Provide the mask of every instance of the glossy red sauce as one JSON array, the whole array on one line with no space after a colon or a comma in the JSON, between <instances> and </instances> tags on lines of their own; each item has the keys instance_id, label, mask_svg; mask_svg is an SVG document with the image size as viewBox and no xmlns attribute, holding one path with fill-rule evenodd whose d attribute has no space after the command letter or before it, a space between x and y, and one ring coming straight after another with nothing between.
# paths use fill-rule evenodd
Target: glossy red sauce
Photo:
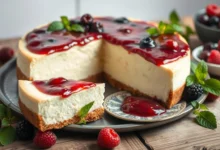
<instances>
[{"instance_id":1,"label":"glossy red sauce","mask_svg":"<svg viewBox=\"0 0 220 150\"><path fill-rule=\"evenodd\" d=\"M65 98L69 96L73 93L75 93L91 87L93 87L97 85L94 83L82 81L67 80L67 79L60 77L59 78L55 78L51 79L48 81L33 81L33 85L40 91L43 93L50 95L54 95L63 96L61 97Z\"/></svg>"},{"instance_id":2,"label":"glossy red sauce","mask_svg":"<svg viewBox=\"0 0 220 150\"><path fill-rule=\"evenodd\" d=\"M128 96L123 102L122 107L121 105L121 110L125 113L137 116L146 117L155 116L160 115L166 112L166 109L160 104L154 100L140 97Z\"/></svg>"},{"instance_id":3,"label":"glossy red sauce","mask_svg":"<svg viewBox=\"0 0 220 150\"><path fill-rule=\"evenodd\" d=\"M153 25L140 21L130 22L126 24L121 24L114 22L114 18L107 17L105 18L98 18L94 19L102 24L104 28L104 33L94 33L90 32L84 33L71 33L64 30L57 32L50 32L46 31L47 27L43 27L39 29L34 30L27 35L26 38L27 44L27 48L32 52L38 54L50 54L61 51L65 51L74 46L82 46L92 41L102 38L113 44L123 46L130 53L136 53L143 57L147 60L157 65L165 64L176 60L186 55L189 48L187 44L181 41L178 35L166 35L155 38L156 43L156 47L152 48L140 48L139 44L142 39L148 36L146 29L153 26ZM164 44L167 39L173 39L178 43L179 47L173 50L165 47Z\"/></svg>"}]
</instances>

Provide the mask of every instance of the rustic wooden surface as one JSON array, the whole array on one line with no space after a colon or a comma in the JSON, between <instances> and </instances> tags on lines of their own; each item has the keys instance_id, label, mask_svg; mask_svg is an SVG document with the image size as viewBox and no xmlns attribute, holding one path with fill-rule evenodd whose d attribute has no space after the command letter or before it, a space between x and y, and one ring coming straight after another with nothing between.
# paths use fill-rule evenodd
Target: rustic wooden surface
<instances>
[{"instance_id":1,"label":"rustic wooden surface","mask_svg":"<svg viewBox=\"0 0 220 150\"><path fill-rule=\"evenodd\" d=\"M194 118L193 113L173 123L152 129L139 131L140 132L120 133L121 143L115 150L140 150L144 149L159 150L220 150L220 128L213 130L208 129L201 127L194 122ZM71 132L67 131L60 130L55 132L58 137L57 143L51 149L57 149L61 150L63 149L82 150L92 150L101 149L96 145L97 134L91 134ZM4 150L15 149L37 149L34 145L32 141L15 141L14 143L4 147L0 147L0 149L6 149ZM210 110L217 116L218 124L219 126L220 122L220 97L217 101L211 102L206 102ZM17 48L17 44L19 37L14 39L0 40L0 45L10 46L16 50ZM191 47L195 47L200 44L196 36L193 36L190 43ZM191 26L192 26L191 18L186 18L185 22Z\"/></svg>"}]
</instances>

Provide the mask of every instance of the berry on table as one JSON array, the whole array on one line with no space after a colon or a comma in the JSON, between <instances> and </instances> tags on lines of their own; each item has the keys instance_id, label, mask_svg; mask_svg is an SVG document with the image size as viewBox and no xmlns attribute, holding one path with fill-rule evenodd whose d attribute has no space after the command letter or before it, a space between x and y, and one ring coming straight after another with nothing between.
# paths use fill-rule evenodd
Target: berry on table
<instances>
[{"instance_id":1,"label":"berry on table","mask_svg":"<svg viewBox=\"0 0 220 150\"><path fill-rule=\"evenodd\" d=\"M147 37L145 38L140 41L140 48L151 48L156 47L156 45L155 41L151 38L149 37Z\"/></svg>"},{"instance_id":2,"label":"berry on table","mask_svg":"<svg viewBox=\"0 0 220 150\"><path fill-rule=\"evenodd\" d=\"M0 62L4 63L11 59L14 55L14 53L13 49L12 49L8 47L2 47L0 50Z\"/></svg>"},{"instance_id":3,"label":"berry on table","mask_svg":"<svg viewBox=\"0 0 220 150\"><path fill-rule=\"evenodd\" d=\"M18 138L18 139L23 140L29 140L33 139L34 133L34 128L28 121L24 120L23 120L19 122L16 127L16 134Z\"/></svg>"},{"instance_id":4,"label":"berry on table","mask_svg":"<svg viewBox=\"0 0 220 150\"><path fill-rule=\"evenodd\" d=\"M220 17L220 7L218 5L214 4L209 4L206 8L206 13L210 16L216 16Z\"/></svg>"},{"instance_id":5,"label":"berry on table","mask_svg":"<svg viewBox=\"0 0 220 150\"><path fill-rule=\"evenodd\" d=\"M82 24L87 25L88 24L92 24L93 22L93 17L89 14L84 14L81 18L80 20Z\"/></svg>"},{"instance_id":6,"label":"berry on table","mask_svg":"<svg viewBox=\"0 0 220 150\"><path fill-rule=\"evenodd\" d=\"M208 56L207 62L215 64L220 64L220 51L216 50L212 50L210 53L209 58Z\"/></svg>"},{"instance_id":7,"label":"berry on table","mask_svg":"<svg viewBox=\"0 0 220 150\"><path fill-rule=\"evenodd\" d=\"M194 84L186 88L186 95L189 101L194 100L195 100L200 97L203 93L204 92L202 87L200 87L202 86L198 84Z\"/></svg>"},{"instance_id":8,"label":"berry on table","mask_svg":"<svg viewBox=\"0 0 220 150\"><path fill-rule=\"evenodd\" d=\"M97 142L99 146L103 148L107 148L110 149L115 147L119 145L120 143L120 139L119 135L111 128L107 127L102 129L101 128L101 132L100 130L98 137L98 141Z\"/></svg>"},{"instance_id":9,"label":"berry on table","mask_svg":"<svg viewBox=\"0 0 220 150\"><path fill-rule=\"evenodd\" d=\"M33 141L36 146L40 148L49 148L55 144L57 139L56 135L51 131L46 131L44 132L38 131L35 136Z\"/></svg>"}]
</instances>

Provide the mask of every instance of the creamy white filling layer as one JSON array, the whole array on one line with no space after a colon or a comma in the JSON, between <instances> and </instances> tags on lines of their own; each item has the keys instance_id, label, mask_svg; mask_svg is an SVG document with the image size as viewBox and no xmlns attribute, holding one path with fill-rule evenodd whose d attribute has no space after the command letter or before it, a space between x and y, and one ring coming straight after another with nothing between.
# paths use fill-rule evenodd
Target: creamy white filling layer
<instances>
[{"instance_id":1,"label":"creamy white filling layer","mask_svg":"<svg viewBox=\"0 0 220 150\"><path fill-rule=\"evenodd\" d=\"M36 88L30 81L26 81L20 80L19 83L19 94L21 102L29 109L35 113L39 114L43 119L46 125L53 124L66 120L70 119L77 114L82 107L87 104L93 101L95 101L95 102L90 110L90 112L98 108L102 108L103 106L102 105L104 97L105 85L103 84L98 84L94 87L81 91L63 99L59 96L53 96L45 94L39 91Z\"/></svg>"},{"instance_id":2,"label":"creamy white filling layer","mask_svg":"<svg viewBox=\"0 0 220 150\"><path fill-rule=\"evenodd\" d=\"M185 80L187 76L190 72L190 57L189 53L186 57L181 58L178 60L168 64L160 66L157 66L147 61L142 57L138 54L130 53L121 46L117 46L105 41L104 70L107 74L111 75L114 79L122 83L140 91L141 92L152 97L156 97L164 102L168 100L169 93L179 88L185 84Z\"/></svg>"},{"instance_id":3,"label":"creamy white filling layer","mask_svg":"<svg viewBox=\"0 0 220 150\"><path fill-rule=\"evenodd\" d=\"M101 50L102 40L97 40L90 43L84 46L75 46L66 51L56 53L48 55L37 55L32 53L27 50L26 45L24 39L22 39L19 44L20 50L18 55L17 64L20 69L25 76L29 77L34 80L45 80L61 76L68 79L73 79L77 80L84 79L90 76L95 75L102 72L102 68L101 55Z\"/></svg>"}]
</instances>

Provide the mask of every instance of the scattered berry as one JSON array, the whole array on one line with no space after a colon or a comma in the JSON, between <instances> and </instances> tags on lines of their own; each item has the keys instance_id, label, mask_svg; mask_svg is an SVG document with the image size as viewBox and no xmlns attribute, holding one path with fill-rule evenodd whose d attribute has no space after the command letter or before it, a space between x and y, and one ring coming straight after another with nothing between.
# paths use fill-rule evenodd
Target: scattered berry
<instances>
[{"instance_id":1,"label":"scattered berry","mask_svg":"<svg viewBox=\"0 0 220 150\"><path fill-rule=\"evenodd\" d=\"M215 64L220 64L220 52L217 50L212 50L210 53L209 57L208 58L207 62Z\"/></svg>"},{"instance_id":2,"label":"scattered berry","mask_svg":"<svg viewBox=\"0 0 220 150\"><path fill-rule=\"evenodd\" d=\"M209 92L207 99L205 100L211 101L215 101L219 96L214 95L210 93Z\"/></svg>"},{"instance_id":3,"label":"scattered berry","mask_svg":"<svg viewBox=\"0 0 220 150\"><path fill-rule=\"evenodd\" d=\"M166 47L172 50L175 50L179 48L177 47L179 47L177 42L173 40L167 40L166 43Z\"/></svg>"},{"instance_id":4,"label":"scattered berry","mask_svg":"<svg viewBox=\"0 0 220 150\"><path fill-rule=\"evenodd\" d=\"M140 41L140 48L151 48L156 47L156 45L155 41L151 38L149 37L147 37L145 38Z\"/></svg>"},{"instance_id":5,"label":"scattered berry","mask_svg":"<svg viewBox=\"0 0 220 150\"><path fill-rule=\"evenodd\" d=\"M29 140L33 139L34 133L34 127L27 121L25 120L23 120L19 122L16 127L16 133L17 137L21 140Z\"/></svg>"},{"instance_id":6,"label":"scattered berry","mask_svg":"<svg viewBox=\"0 0 220 150\"><path fill-rule=\"evenodd\" d=\"M11 59L14 55L14 53L13 49L12 49L8 47L4 47L0 49L0 62L4 63Z\"/></svg>"},{"instance_id":7,"label":"scattered berry","mask_svg":"<svg viewBox=\"0 0 220 150\"><path fill-rule=\"evenodd\" d=\"M118 18L114 20L116 22L120 24L126 24L130 22L127 18L123 17L119 18Z\"/></svg>"},{"instance_id":8,"label":"scattered berry","mask_svg":"<svg viewBox=\"0 0 220 150\"><path fill-rule=\"evenodd\" d=\"M107 148L110 149L115 147L119 145L120 143L120 138L118 134L111 128L105 127L107 128L103 128L99 133L98 137L98 141L97 141L99 146L103 148Z\"/></svg>"},{"instance_id":9,"label":"scattered berry","mask_svg":"<svg viewBox=\"0 0 220 150\"><path fill-rule=\"evenodd\" d=\"M57 137L56 136L52 131L47 131L43 132L39 131L35 134L37 135L35 136L33 141L35 145L39 147L40 148L49 148L55 144L56 142Z\"/></svg>"},{"instance_id":10,"label":"scattered berry","mask_svg":"<svg viewBox=\"0 0 220 150\"><path fill-rule=\"evenodd\" d=\"M104 32L103 25L102 24L98 22L94 22L91 27L91 32L96 32L100 33Z\"/></svg>"},{"instance_id":11,"label":"scattered berry","mask_svg":"<svg viewBox=\"0 0 220 150\"><path fill-rule=\"evenodd\" d=\"M206 8L206 13L210 16L216 16L220 17L220 7L218 5L214 4L209 4Z\"/></svg>"},{"instance_id":12,"label":"scattered berry","mask_svg":"<svg viewBox=\"0 0 220 150\"><path fill-rule=\"evenodd\" d=\"M80 20L82 24L87 25L88 24L92 24L93 22L93 17L89 14L84 14L81 18Z\"/></svg>"},{"instance_id":13,"label":"scattered berry","mask_svg":"<svg viewBox=\"0 0 220 150\"><path fill-rule=\"evenodd\" d=\"M202 89L201 85L197 84L194 84L186 88L186 94L187 98L191 101L191 100L195 100L200 97L203 93L203 87Z\"/></svg>"}]
</instances>

